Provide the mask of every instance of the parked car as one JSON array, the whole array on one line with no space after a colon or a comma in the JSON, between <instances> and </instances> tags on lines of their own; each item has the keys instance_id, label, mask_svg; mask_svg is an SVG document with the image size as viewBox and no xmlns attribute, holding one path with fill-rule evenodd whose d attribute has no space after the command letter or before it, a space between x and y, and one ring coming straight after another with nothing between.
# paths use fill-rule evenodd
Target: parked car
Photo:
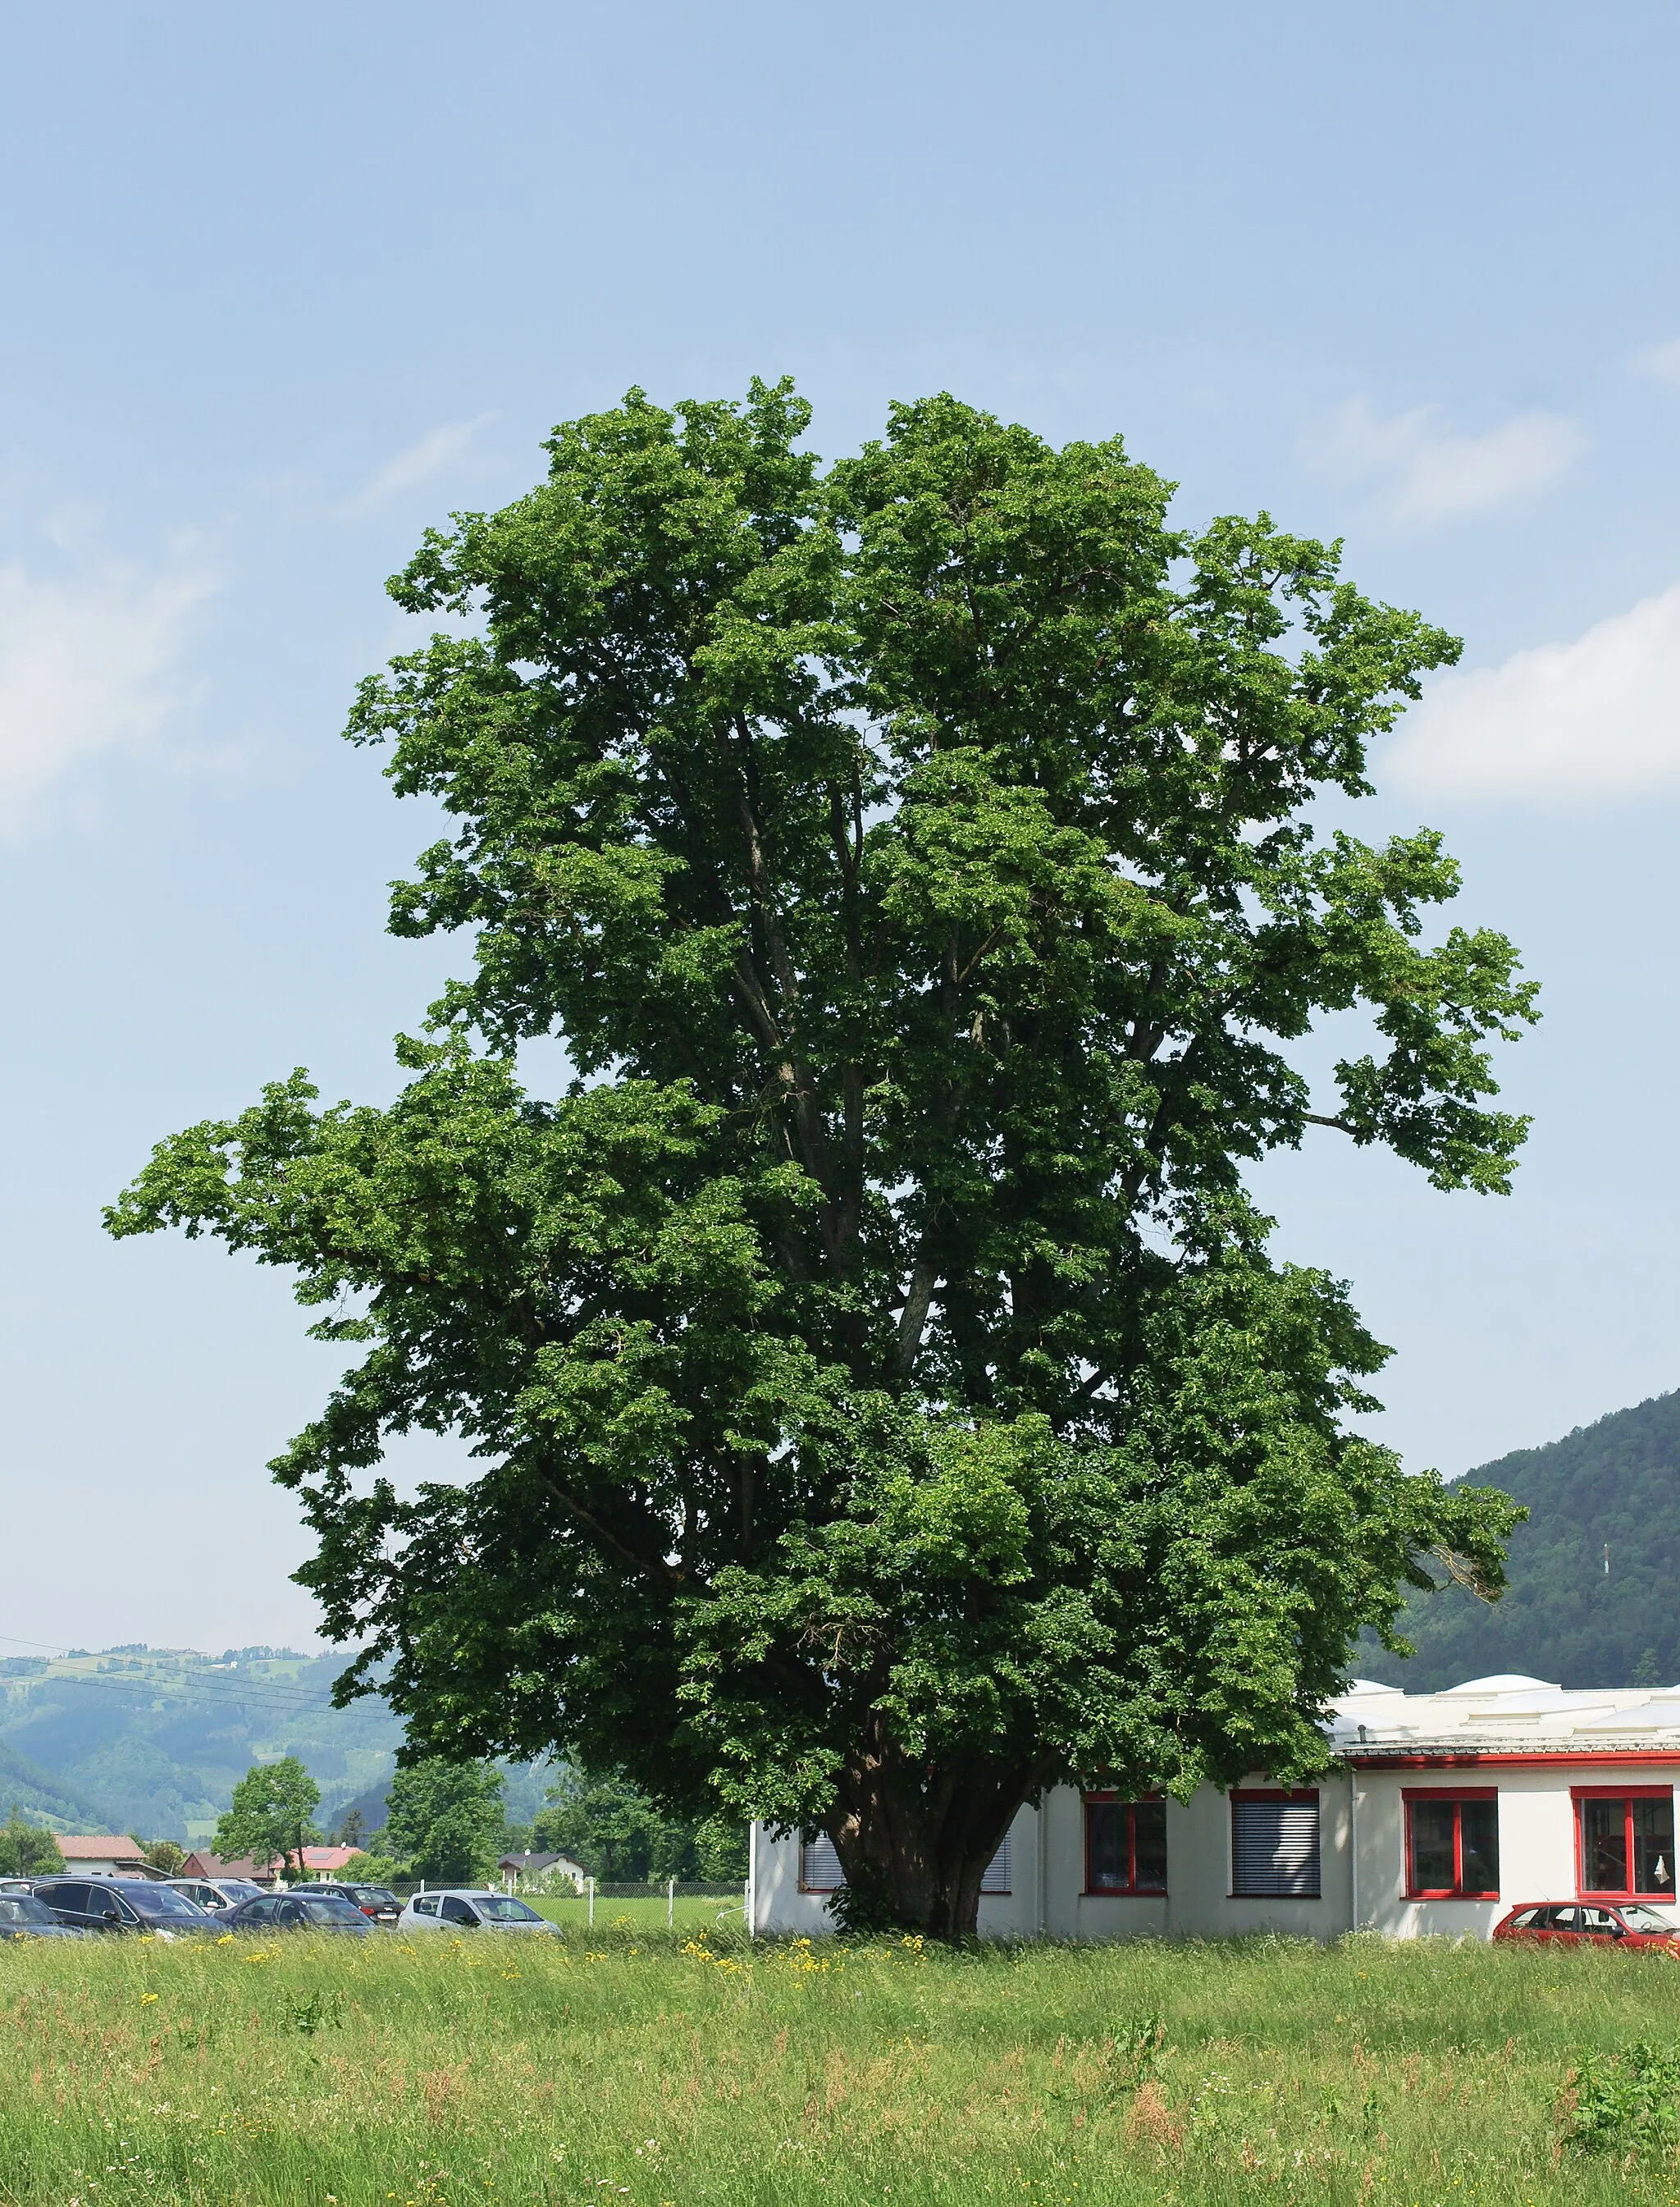
<instances>
[{"instance_id":1,"label":"parked car","mask_svg":"<svg viewBox=\"0 0 1680 2207\"><path fill-rule=\"evenodd\" d=\"M457 1932L483 1928L505 1932L553 1935L555 1927L522 1901L504 1893L480 1888L449 1888L412 1896L402 1911L398 1927L404 1931L441 1930Z\"/></svg>"},{"instance_id":2,"label":"parked car","mask_svg":"<svg viewBox=\"0 0 1680 2207\"><path fill-rule=\"evenodd\" d=\"M214 1919L220 1931L271 1933L281 1931L326 1932L371 1935L374 1926L361 1910L345 1899L306 1887L294 1892L264 1894L237 1903Z\"/></svg>"},{"instance_id":3,"label":"parked car","mask_svg":"<svg viewBox=\"0 0 1680 2207\"><path fill-rule=\"evenodd\" d=\"M33 1891L60 1922L79 1929L115 1932L142 1932L169 1941L206 1930L214 1921L206 1911L164 1881L103 1875L49 1877L33 1881Z\"/></svg>"},{"instance_id":4,"label":"parked car","mask_svg":"<svg viewBox=\"0 0 1680 2207\"><path fill-rule=\"evenodd\" d=\"M45 1937L81 1938L88 1935L85 1931L61 1922L46 1903L27 1892L0 1891L0 1941Z\"/></svg>"},{"instance_id":5,"label":"parked car","mask_svg":"<svg viewBox=\"0 0 1680 2207\"><path fill-rule=\"evenodd\" d=\"M1493 1929L1493 1939L1547 1943L1623 1943L1634 1947L1665 1948L1680 1954L1680 1927L1658 1909L1638 1902L1529 1904L1510 1911Z\"/></svg>"},{"instance_id":6,"label":"parked car","mask_svg":"<svg viewBox=\"0 0 1680 2207\"><path fill-rule=\"evenodd\" d=\"M395 1893L383 1887L339 1881L323 1881L307 1888L314 1894L328 1894L345 1899L376 1923L396 1925L404 1905Z\"/></svg>"},{"instance_id":7,"label":"parked car","mask_svg":"<svg viewBox=\"0 0 1680 2207\"><path fill-rule=\"evenodd\" d=\"M219 1913L245 1899L261 1897L266 1888L249 1880L225 1878L183 1877L166 1881L170 1887L212 1914Z\"/></svg>"}]
</instances>

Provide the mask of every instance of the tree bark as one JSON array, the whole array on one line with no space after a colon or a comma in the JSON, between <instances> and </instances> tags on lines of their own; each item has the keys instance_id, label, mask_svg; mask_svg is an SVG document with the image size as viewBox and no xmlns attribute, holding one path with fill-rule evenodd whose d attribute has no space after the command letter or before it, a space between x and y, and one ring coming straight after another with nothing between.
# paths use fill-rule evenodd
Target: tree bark
<instances>
[{"instance_id":1,"label":"tree bark","mask_svg":"<svg viewBox=\"0 0 1680 2207\"><path fill-rule=\"evenodd\" d=\"M1047 1775L1029 1759L945 1771L912 1762L873 1726L841 1779L838 1807L828 1827L846 1877L849 1893L844 1910L860 1928L895 1928L956 1944L977 1937L981 1882L1019 1810Z\"/></svg>"}]
</instances>

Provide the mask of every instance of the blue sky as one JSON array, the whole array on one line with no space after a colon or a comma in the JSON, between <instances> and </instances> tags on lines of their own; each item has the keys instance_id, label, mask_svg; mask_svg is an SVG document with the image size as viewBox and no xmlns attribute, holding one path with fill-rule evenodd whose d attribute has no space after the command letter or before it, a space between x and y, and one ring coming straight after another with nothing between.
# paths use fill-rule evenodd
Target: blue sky
<instances>
[{"instance_id":1,"label":"blue sky","mask_svg":"<svg viewBox=\"0 0 1680 2207\"><path fill-rule=\"evenodd\" d=\"M457 953L382 936L383 890L432 831L338 736L355 681L410 638L380 587L427 523L525 488L550 425L643 384L658 398L738 394L750 374L792 372L816 404L815 447L834 456L879 428L888 401L946 386L1056 438L1114 434L1180 484L1185 518L1265 505L1288 526L1346 538L1351 574L1466 637L1465 673L1442 679L1382 754L1362 831L1438 823L1467 869L1461 917L1510 930L1545 989L1545 1024L1502 1068L1536 1132L1510 1201L1436 1196L1410 1170L1323 1139L1262 1175L1288 1253L1333 1266L1396 1355L1379 1428L1414 1463L1455 1472L1677 1384L1675 832L1680 825L1680 145L1671 123L1680 21L1671 8L1037 5L670 6L68 5L10 15L0 128L0 860L9 1022L0 1273L6 1468L0 1612L6 1645L308 1638L294 1510L261 1470L330 1379L280 1281L200 1245L106 1242L97 1214L164 1131L248 1101L260 1081L307 1062L331 1096L391 1093L390 1035L415 1021Z\"/></svg>"}]
</instances>

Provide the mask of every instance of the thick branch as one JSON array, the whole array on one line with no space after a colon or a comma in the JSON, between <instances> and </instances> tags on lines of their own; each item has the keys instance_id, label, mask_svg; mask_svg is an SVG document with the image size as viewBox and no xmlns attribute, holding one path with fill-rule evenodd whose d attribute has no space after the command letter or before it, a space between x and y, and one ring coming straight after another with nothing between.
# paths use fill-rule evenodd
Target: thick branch
<instances>
[{"instance_id":1,"label":"thick branch","mask_svg":"<svg viewBox=\"0 0 1680 2207\"><path fill-rule=\"evenodd\" d=\"M898 1329L898 1357L901 1371L907 1377L912 1370L923 1339L937 1280L937 1270L931 1255L929 1240L925 1236L914 1264Z\"/></svg>"},{"instance_id":2,"label":"thick branch","mask_svg":"<svg viewBox=\"0 0 1680 2207\"><path fill-rule=\"evenodd\" d=\"M655 1559L642 1556L546 1474L539 1471L531 1474L582 1525L630 1566L649 1576L677 1587L687 1584L687 1572L667 1563L663 1557Z\"/></svg>"}]
</instances>

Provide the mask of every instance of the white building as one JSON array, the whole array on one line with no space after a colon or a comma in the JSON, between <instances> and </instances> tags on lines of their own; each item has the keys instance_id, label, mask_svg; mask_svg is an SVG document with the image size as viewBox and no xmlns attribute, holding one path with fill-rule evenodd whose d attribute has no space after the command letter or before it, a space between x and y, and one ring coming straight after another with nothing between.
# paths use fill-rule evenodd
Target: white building
<instances>
[{"instance_id":1,"label":"white building","mask_svg":"<svg viewBox=\"0 0 1680 2207\"><path fill-rule=\"evenodd\" d=\"M983 1935L1073 1939L1279 1932L1328 1939L1357 1928L1403 1938L1433 1933L1484 1937L1513 1905L1581 1898L1670 1902L1675 1893L1674 1779L1680 1770L1680 1687L1569 1692L1537 1679L1506 1674L1417 1696L1361 1680L1336 1705L1330 1734L1336 1768L1316 1785L1285 1791L1259 1773L1228 1792L1205 1786L1187 1803L1057 1789L1017 1816L983 1886L978 1924ZM773 1837L754 1827L750 1900L754 1928L763 1934L813 1934L833 1928L828 1899L842 1880L832 1843Z\"/></svg>"},{"instance_id":2,"label":"white building","mask_svg":"<svg viewBox=\"0 0 1680 2207\"><path fill-rule=\"evenodd\" d=\"M151 1869L138 1843L129 1835L54 1835L66 1867L83 1873L142 1877L164 1875Z\"/></svg>"}]
</instances>

